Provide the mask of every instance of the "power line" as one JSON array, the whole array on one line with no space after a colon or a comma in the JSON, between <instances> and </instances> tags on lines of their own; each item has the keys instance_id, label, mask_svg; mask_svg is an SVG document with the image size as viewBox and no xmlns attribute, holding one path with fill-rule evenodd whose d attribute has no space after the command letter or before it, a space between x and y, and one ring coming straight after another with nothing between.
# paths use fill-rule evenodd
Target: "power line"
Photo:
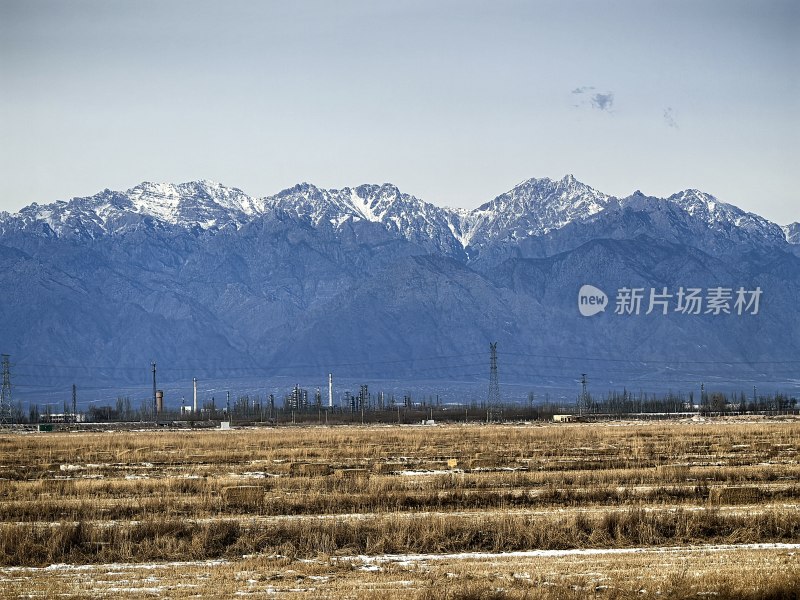
<instances>
[{"instance_id":1,"label":"power line","mask_svg":"<svg viewBox=\"0 0 800 600\"><path fill-rule=\"evenodd\" d=\"M205 369L211 368L216 370L233 371L262 371L310 368L344 367L353 366L398 364L420 362L427 362L433 360L444 360L482 356L482 353L475 353L452 355L418 356L409 358L377 361L373 360L342 362L337 363L324 361L317 363L300 363L272 366L268 367L259 365L243 366L215 365ZM147 367L141 366L97 365L66 365L22 362L17 364L26 367L62 369L97 370L116 371L114 370L140 371ZM197 370L197 366L192 367L161 367L159 371L181 372Z\"/></svg>"},{"instance_id":2,"label":"power line","mask_svg":"<svg viewBox=\"0 0 800 600\"><path fill-rule=\"evenodd\" d=\"M617 362L651 364L713 364L736 365L771 364L796 364L800 363L800 359L794 360L785 360L777 361L773 360L765 361L737 361L717 360L713 361L685 360L652 359L624 358L614 358L579 356L567 356L551 354L537 354L508 352L503 354L507 355L537 358L545 358L561 360L595 361L608 362Z\"/></svg>"},{"instance_id":3,"label":"power line","mask_svg":"<svg viewBox=\"0 0 800 600\"><path fill-rule=\"evenodd\" d=\"M517 380L526 379L524 385L536 385L532 381L545 380L540 385L550 385L560 382L574 381L568 361L599 361L618 364L616 368L602 367L602 375L608 383L595 379L600 385L622 386L634 388L643 386L665 388L672 386L695 385L701 380L711 381L712 385L751 385L755 380L766 384L798 386L798 378L774 379L781 374L778 368L766 368L755 370L757 366L783 367L794 376L795 370L792 366L800 362L793 360L769 361L698 361L659 359L635 360L610 357L587 357L515 352L496 352L497 342L493 342L494 356L490 358L489 384L494 388L493 375L496 371L498 355L513 358L504 362L504 366ZM279 366L239 366L219 365L183 367L161 367L161 372L204 374L210 379L221 380L251 376L276 377L302 369L319 369L325 372L329 368L364 367L362 377L366 377L378 366L403 365L402 371L410 371L405 375L414 375L438 373L450 379L454 377L474 378L475 383L485 378L485 363L468 360L480 356L485 360L485 353L470 352L462 354L423 356L377 361L366 360L331 363L298 363ZM33 371L39 367L56 371L46 375L50 382L73 377L74 373L64 372L79 370L89 371L100 370L112 373L116 370L142 372L145 366L58 365L35 363L16 363ZM680 365L717 365L732 368L748 365L754 368L753 373L742 373L741 369L729 374L721 373L713 378L705 373L684 370ZM22 373L15 371L15 386L43 391L60 389L59 385L29 385L29 381L42 381L44 375L39 372L26 373L24 369ZM109 391L113 386L82 386L83 390ZM10 380L6 391L10 404ZM499 399L499 381L496 391ZM536 358L544 360L525 360Z\"/></svg>"},{"instance_id":4,"label":"power line","mask_svg":"<svg viewBox=\"0 0 800 600\"><path fill-rule=\"evenodd\" d=\"M700 378L709 377L709 372L675 370L659 371L632 366L630 369L603 369L601 373L609 378L637 378L643 376L669 381L681 381L687 378ZM512 362L503 364L516 376L536 376L573 379L572 369L567 366L555 365L539 366L529 363ZM446 364L423 367L412 367L410 374L433 373L465 373L485 376L486 372L479 369L486 363L470 362L471 363ZM776 371L767 369L744 375L740 369L734 373L720 372L716 377L728 379L749 379L779 375ZM223 369L201 370L201 372L210 374L205 378L216 379L223 379L227 377L243 378L243 372L226 373ZM41 380L43 373L16 373L17 387L27 387L27 378ZM67 380L72 374L47 374L48 379L60 379ZM287 377L280 370L265 374L268 377ZM787 381L798 379L793 376L794 370L787 372ZM385 379L385 375L371 375L366 371L360 376L370 376Z\"/></svg>"},{"instance_id":5,"label":"power line","mask_svg":"<svg viewBox=\"0 0 800 600\"><path fill-rule=\"evenodd\" d=\"M161 372L188 372L200 370L204 372L259 372L273 375L283 371L318 368L322 369L384 365L406 365L413 366L415 362L426 363L433 361L447 361L455 359L479 357L482 353L475 352L464 354L423 356L378 361L370 360L341 362L295 363L265 366L259 365L244 366L222 365L179 367L161 367ZM497 353L506 356L564 361L584 361L628 364L632 368L636 366L646 367L661 366L696 365L752 366L761 365L768 366L785 365L789 366L800 364L800 360L765 360L755 361L705 360L617 358L612 357L578 356L514 352ZM145 370L145 366L95 365L72 365L22 362L15 365L26 367L62 370L130 371L135 372ZM414 371L426 371L463 366L457 364L437 366L415 367ZM528 363L507 363L511 367L524 366ZM603 372L610 372L607 368Z\"/></svg>"}]
</instances>

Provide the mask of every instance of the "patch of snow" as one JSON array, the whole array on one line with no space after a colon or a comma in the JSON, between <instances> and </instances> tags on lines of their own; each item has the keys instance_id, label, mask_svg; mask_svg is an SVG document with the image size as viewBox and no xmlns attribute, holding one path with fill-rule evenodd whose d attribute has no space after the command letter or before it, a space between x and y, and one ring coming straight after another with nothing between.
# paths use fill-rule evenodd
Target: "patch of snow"
<instances>
[{"instance_id":1,"label":"patch of snow","mask_svg":"<svg viewBox=\"0 0 800 600\"><path fill-rule=\"evenodd\" d=\"M331 217L330 222L334 227L339 228L342 224L348 220L353 218L352 215L339 215L332 218Z\"/></svg>"},{"instance_id":2,"label":"patch of snow","mask_svg":"<svg viewBox=\"0 0 800 600\"><path fill-rule=\"evenodd\" d=\"M373 564L368 564L363 566L359 568L359 570L371 572L378 572L383 570L382 568L377 565Z\"/></svg>"},{"instance_id":3,"label":"patch of snow","mask_svg":"<svg viewBox=\"0 0 800 600\"><path fill-rule=\"evenodd\" d=\"M372 556L364 555L358 555L352 559L367 564L378 563L403 563L407 564L430 561L453 560L487 560L507 558L525 558L635 554L649 552L662 554L720 552L738 550L800 550L800 543L757 543L755 544L718 544L689 546L616 548L594 548L584 549L516 551L501 553L491 553L471 552L448 554L389 554Z\"/></svg>"},{"instance_id":4,"label":"patch of snow","mask_svg":"<svg viewBox=\"0 0 800 600\"><path fill-rule=\"evenodd\" d=\"M158 563L115 563L93 564L77 564L55 563L45 567L10 567L3 570L12 570L34 572L47 571L83 571L100 570L104 571L111 570L154 570L164 568L177 568L197 566L217 566L229 564L229 560L219 559L213 559L209 560L183 561L174 561Z\"/></svg>"},{"instance_id":5,"label":"patch of snow","mask_svg":"<svg viewBox=\"0 0 800 600\"><path fill-rule=\"evenodd\" d=\"M360 197L355 189L351 191L350 202L355 209L362 216L369 221L376 222L380 222L381 217L375 214L367 198Z\"/></svg>"}]
</instances>

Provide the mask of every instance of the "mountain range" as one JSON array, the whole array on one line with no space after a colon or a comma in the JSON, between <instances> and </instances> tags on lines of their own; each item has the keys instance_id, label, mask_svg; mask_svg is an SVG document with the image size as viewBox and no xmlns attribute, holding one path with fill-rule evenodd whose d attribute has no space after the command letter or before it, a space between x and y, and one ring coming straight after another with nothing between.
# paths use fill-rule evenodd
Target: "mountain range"
<instances>
[{"instance_id":1,"label":"mountain range","mask_svg":"<svg viewBox=\"0 0 800 600\"><path fill-rule=\"evenodd\" d=\"M559 180L530 179L473 210L443 208L402 192L389 183L325 191L305 182L272 196L257 198L210 181L175 184L144 183L124 192L105 190L90 197L26 207L16 214L0 213L0 281L2 288L0 350L12 355L22 387L60 388L75 380L97 387L147 381L150 360L157 360L163 380L289 377L302 381L323 381L328 372L355 379L484 383L488 376L488 343L498 341L500 381L527 390L573 390L580 373L588 373L598 392L625 387L644 390L695 389L702 380L722 388L749 389L753 384L793 392L800 384L800 223L781 226L697 190L686 190L661 199L636 192L625 199L603 194L569 175ZM579 312L579 290L588 283L607 295L606 309L588 318ZM698 315L680 311L679 293L699 289L707 302ZM622 289L642 290L641 312L618 311ZM729 296L723 311L709 310L708 297L717 287ZM739 290L749 301L758 289L758 305L736 305ZM648 304L654 293L670 299L652 307Z\"/></svg>"}]
</instances>

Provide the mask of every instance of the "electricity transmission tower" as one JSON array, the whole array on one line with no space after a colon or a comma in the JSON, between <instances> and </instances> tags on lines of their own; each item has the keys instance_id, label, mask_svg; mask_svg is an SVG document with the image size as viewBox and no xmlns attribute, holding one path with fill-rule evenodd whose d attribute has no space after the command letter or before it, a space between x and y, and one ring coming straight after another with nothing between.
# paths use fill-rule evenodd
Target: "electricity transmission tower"
<instances>
[{"instance_id":1,"label":"electricity transmission tower","mask_svg":"<svg viewBox=\"0 0 800 600\"><path fill-rule=\"evenodd\" d=\"M0 391L0 427L4 427L9 425L13 422L10 374L10 354L2 354L2 388Z\"/></svg>"},{"instance_id":2,"label":"electricity transmission tower","mask_svg":"<svg viewBox=\"0 0 800 600\"><path fill-rule=\"evenodd\" d=\"M578 405L579 411L579 415L583 416L583 411L587 410L588 413L588 401L587 382L586 375L584 372L581 377L582 392Z\"/></svg>"},{"instance_id":3,"label":"electricity transmission tower","mask_svg":"<svg viewBox=\"0 0 800 600\"><path fill-rule=\"evenodd\" d=\"M497 362L497 342L490 343L490 368L489 389L488 400L487 421L490 422L496 417L495 413L499 413L501 404L498 375Z\"/></svg>"}]
</instances>

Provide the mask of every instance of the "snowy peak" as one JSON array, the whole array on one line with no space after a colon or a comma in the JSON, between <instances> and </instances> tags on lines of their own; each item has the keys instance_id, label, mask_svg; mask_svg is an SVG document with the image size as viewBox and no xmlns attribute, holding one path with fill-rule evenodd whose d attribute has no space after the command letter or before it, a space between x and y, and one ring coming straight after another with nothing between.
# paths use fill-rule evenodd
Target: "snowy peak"
<instances>
[{"instance_id":1,"label":"snowy peak","mask_svg":"<svg viewBox=\"0 0 800 600\"><path fill-rule=\"evenodd\" d=\"M411 196L401 193L396 186L389 184L376 185L368 184L352 188L347 187L340 190L325 190L308 183L303 183L285 190L274 196L265 198L263 203L266 208L283 210L302 218L309 218L316 224L326 220L337 226L347 219L362 220L381 223L393 212L408 210L417 211L425 203Z\"/></svg>"},{"instance_id":2,"label":"snowy peak","mask_svg":"<svg viewBox=\"0 0 800 600\"><path fill-rule=\"evenodd\" d=\"M351 190L350 202L353 208L366 220L373 222L382 222L394 207L396 213L400 205L404 208L417 208L422 202L410 196L402 195L396 186L389 184L380 185L362 185Z\"/></svg>"},{"instance_id":3,"label":"snowy peak","mask_svg":"<svg viewBox=\"0 0 800 600\"><path fill-rule=\"evenodd\" d=\"M523 182L462 218L466 221L464 239L470 245L480 244L487 238L516 239L542 235L561 228L572 222L585 220L602 211L616 201L614 197L604 194L578 181L570 174L559 180L533 178Z\"/></svg>"},{"instance_id":4,"label":"snowy peak","mask_svg":"<svg viewBox=\"0 0 800 600\"><path fill-rule=\"evenodd\" d=\"M110 232L107 226L109 221L120 215L129 214L134 208L125 194L106 189L96 195L85 198L75 198L69 201L59 201L46 205L31 204L2 222L0 232L16 228L36 231L42 234L59 236L75 234L81 237L96 237Z\"/></svg>"},{"instance_id":5,"label":"snowy peak","mask_svg":"<svg viewBox=\"0 0 800 600\"><path fill-rule=\"evenodd\" d=\"M329 223L335 228L339 228L346 222L367 222L380 224L387 230L421 246L427 250L443 252L449 255L463 254L463 248L453 237L448 227L448 211L404 193L392 184L365 184L353 188L347 187L340 190L324 190L305 182L263 200L265 209L288 213L302 219L308 219L316 225Z\"/></svg>"},{"instance_id":6,"label":"snowy peak","mask_svg":"<svg viewBox=\"0 0 800 600\"><path fill-rule=\"evenodd\" d=\"M730 232L736 231L746 236L756 236L770 242L782 242L786 240L785 234L779 226L753 213L749 213L733 205L720 201L712 195L693 189L689 189L672 195L666 200L677 205L693 217L703 222L709 227L716 230Z\"/></svg>"},{"instance_id":7,"label":"snowy peak","mask_svg":"<svg viewBox=\"0 0 800 600\"><path fill-rule=\"evenodd\" d=\"M588 218L604 209L613 201L613 197L606 195L578 181L570 174L559 180L552 180L548 178L528 180L516 186L511 190L478 208L476 212L484 214L493 214L507 213L510 209L513 214L524 214L530 216L529 223L537 226L538 233L544 233L560 228L573 221Z\"/></svg>"},{"instance_id":8,"label":"snowy peak","mask_svg":"<svg viewBox=\"0 0 800 600\"><path fill-rule=\"evenodd\" d=\"M191 228L196 227L204 229L232 226L237 227L262 211L259 202L235 188L228 188L217 183L205 181L176 184L144 182L124 192L105 190L93 196L61 201L46 205L33 204L4 220L2 230L14 227L25 229L35 229L44 233L59 236L72 234L92 238L102 235L120 233L137 227L146 222Z\"/></svg>"},{"instance_id":9,"label":"snowy peak","mask_svg":"<svg viewBox=\"0 0 800 600\"><path fill-rule=\"evenodd\" d=\"M203 180L179 184L170 184L145 182L127 191L126 195L130 200L137 213L153 217L170 224L196 225L205 229L223 224L232 223L238 224L261 212L260 204L237 188L229 188L215 182Z\"/></svg>"},{"instance_id":10,"label":"snowy peak","mask_svg":"<svg viewBox=\"0 0 800 600\"><path fill-rule=\"evenodd\" d=\"M672 195L667 200L679 206L693 217L701 218L704 222L725 222L735 220L741 214L745 214L743 211L732 205L721 202L712 195L693 189L689 189Z\"/></svg>"}]
</instances>

